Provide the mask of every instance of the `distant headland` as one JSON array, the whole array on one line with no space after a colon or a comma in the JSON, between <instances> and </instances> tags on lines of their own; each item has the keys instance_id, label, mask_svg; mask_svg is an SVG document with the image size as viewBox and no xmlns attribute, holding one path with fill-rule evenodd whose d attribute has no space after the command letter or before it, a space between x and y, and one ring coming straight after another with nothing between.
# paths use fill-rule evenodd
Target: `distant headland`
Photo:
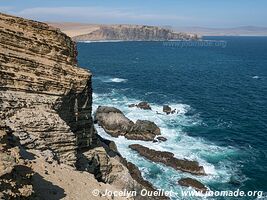
<instances>
[{"instance_id":1,"label":"distant headland","mask_svg":"<svg viewBox=\"0 0 267 200\"><path fill-rule=\"evenodd\" d=\"M67 22L63 23L49 23L49 25L59 28L63 32L69 36L75 41L91 41L112 40L135 41L158 41L179 40L195 40L201 38L196 34L192 34L181 32L177 32L167 28L155 26L141 25L104 25L92 24L70 23Z\"/></svg>"}]
</instances>

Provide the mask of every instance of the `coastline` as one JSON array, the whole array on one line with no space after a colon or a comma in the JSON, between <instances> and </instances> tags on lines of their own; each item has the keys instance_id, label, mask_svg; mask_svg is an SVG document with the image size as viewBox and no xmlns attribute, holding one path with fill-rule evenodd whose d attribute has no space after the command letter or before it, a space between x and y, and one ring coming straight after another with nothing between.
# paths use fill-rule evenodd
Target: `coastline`
<instances>
[{"instance_id":1,"label":"coastline","mask_svg":"<svg viewBox=\"0 0 267 200\"><path fill-rule=\"evenodd\" d=\"M169 199L169 195L160 192L165 191L173 191L181 197L181 191L192 192L253 190L256 184L261 189L265 187L263 173L265 162L261 157L264 153L265 139L257 140L257 133L260 139L264 129L264 109L263 102L266 76L262 70L266 63L265 54L266 37L244 37L228 36L204 37L198 40L164 40L160 41L124 40L106 40L77 42L77 44L59 30L42 23L0 13L0 47L1 51L0 56L0 115L0 184L6 183L0 190L0 198L33 198L48 195L50 199L56 198L61 199L77 198L108 199L117 194L118 200L126 199L135 200ZM212 52L210 48L170 48L175 46L154 44L161 41L172 44L182 42L215 42L225 42L230 48L219 48L215 44ZM159 192L160 195L142 195L142 191L146 191L150 194ZM100 42L105 50L90 44ZM257 169L252 175L249 169ZM258 114L251 117L251 111Z\"/></svg>"}]
</instances>

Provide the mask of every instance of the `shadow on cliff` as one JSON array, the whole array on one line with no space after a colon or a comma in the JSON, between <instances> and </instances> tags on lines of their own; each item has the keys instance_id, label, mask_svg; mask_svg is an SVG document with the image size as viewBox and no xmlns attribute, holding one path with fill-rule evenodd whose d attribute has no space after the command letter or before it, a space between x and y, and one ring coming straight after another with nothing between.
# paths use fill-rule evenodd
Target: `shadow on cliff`
<instances>
[{"instance_id":1,"label":"shadow on cliff","mask_svg":"<svg viewBox=\"0 0 267 200\"><path fill-rule=\"evenodd\" d=\"M14 196L10 199L10 195L4 194L4 199L24 200L59 200L66 196L63 189L55 185L50 182L45 180L42 176L35 172L29 167L22 165L16 165L10 173L1 176L1 183L0 192L6 191L10 191ZM26 186L29 186L32 185L32 188Z\"/></svg>"},{"instance_id":2,"label":"shadow on cliff","mask_svg":"<svg viewBox=\"0 0 267 200\"><path fill-rule=\"evenodd\" d=\"M97 181L106 183L105 182L102 178L101 165L104 163L99 163L95 157L96 156L90 157L92 156L87 157L85 152L89 152L91 151L91 149L93 153L95 148L101 147L103 148L107 156L111 157L115 157L117 156L122 159L121 155L120 154L117 149L116 144L112 141L104 139L96 133L95 134L95 138L91 146L90 147L78 149L78 153L77 157L78 157L76 165L76 168L81 171L86 171L94 175ZM95 153L91 154L94 155L94 154Z\"/></svg>"},{"instance_id":3,"label":"shadow on cliff","mask_svg":"<svg viewBox=\"0 0 267 200\"><path fill-rule=\"evenodd\" d=\"M56 110L59 115L67 124L70 128L72 132L76 135L78 148L87 147L91 145L94 138L93 131L93 124L91 115L92 109L92 96L91 79L89 79L86 85L81 92L77 92L77 89L73 88L70 91L57 101L53 108Z\"/></svg>"},{"instance_id":4,"label":"shadow on cliff","mask_svg":"<svg viewBox=\"0 0 267 200\"><path fill-rule=\"evenodd\" d=\"M35 173L32 178L33 182L33 187L35 194L33 199L44 200L59 200L65 197L66 197L65 190L58 186L44 179L40 174L36 173Z\"/></svg>"}]
</instances>

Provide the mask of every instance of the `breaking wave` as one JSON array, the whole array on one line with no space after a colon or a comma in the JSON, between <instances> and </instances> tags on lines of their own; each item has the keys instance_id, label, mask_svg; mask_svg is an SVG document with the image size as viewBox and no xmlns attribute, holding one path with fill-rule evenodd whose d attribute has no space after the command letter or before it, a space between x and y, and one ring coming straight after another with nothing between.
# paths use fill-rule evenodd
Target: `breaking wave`
<instances>
[{"instance_id":1,"label":"breaking wave","mask_svg":"<svg viewBox=\"0 0 267 200\"><path fill-rule=\"evenodd\" d=\"M153 183L154 186L168 191L172 190L179 193L181 188L177 182L180 178L191 177L198 180L207 185L212 185L216 184L229 183L233 177L242 183L244 177L238 177L236 166L227 158L238 156L238 150L230 146L226 147L218 146L211 142L207 141L200 137L191 137L184 131L184 127L192 127L201 125L202 121L197 113L192 115L187 115L188 112L193 110L190 105L178 103L169 104L172 108L177 110L177 113L168 115L162 113L162 105L155 104L151 103L152 111L139 109L135 107L131 108L128 107L129 104L136 104L142 100L132 98L128 98L115 90L110 93L106 94L93 94L93 111L95 111L99 105L112 106L121 110L127 117L133 121L140 119L153 121L160 127L162 135L167 138L166 142L157 143L142 141L128 140L122 136L115 138L107 134L101 127L97 126L96 129L101 136L107 139L115 141L119 151L127 160L137 165L141 171L144 178ZM183 159L196 160L203 166L207 176L195 176L187 173L175 171L174 169L165 166L161 164L155 163L143 158L129 148L128 145L137 143L150 148L161 151L168 151L174 153L175 157Z\"/></svg>"}]
</instances>

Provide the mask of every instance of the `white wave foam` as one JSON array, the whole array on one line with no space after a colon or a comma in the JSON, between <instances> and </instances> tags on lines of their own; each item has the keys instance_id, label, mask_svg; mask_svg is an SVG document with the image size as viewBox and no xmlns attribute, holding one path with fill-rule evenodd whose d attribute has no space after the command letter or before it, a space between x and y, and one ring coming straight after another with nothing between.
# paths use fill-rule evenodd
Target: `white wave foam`
<instances>
[{"instance_id":1,"label":"white wave foam","mask_svg":"<svg viewBox=\"0 0 267 200\"><path fill-rule=\"evenodd\" d=\"M91 40L93 41L87 40L89 41L78 41L81 43L107 43L110 42L108 43L115 42L124 42L124 40Z\"/></svg>"},{"instance_id":2,"label":"white wave foam","mask_svg":"<svg viewBox=\"0 0 267 200\"><path fill-rule=\"evenodd\" d=\"M111 80L110 78L111 82L117 82L115 83L123 82L127 82L128 80L127 79L119 78L111 78Z\"/></svg>"},{"instance_id":3,"label":"white wave foam","mask_svg":"<svg viewBox=\"0 0 267 200\"><path fill-rule=\"evenodd\" d=\"M119 109L129 118L134 121L138 119L149 120L155 122L160 127L162 136L167 138L166 142L157 143L142 141L128 140L121 136L117 138L112 137L106 133L104 131L101 127L96 126L97 132L103 137L115 141L121 154L130 161L136 164L142 171L142 175L157 187L169 190L175 185L174 190L177 190L177 179L184 177L192 177L199 180L205 184L214 183L229 182L230 179L234 172L231 162L227 158L237 153L236 150L230 147L220 147L199 137L191 137L183 132L183 127L189 127L198 125L202 122L197 115L190 116L186 116L185 113L192 109L189 105L179 103L175 104L169 104L174 110L175 108L180 112L172 115L168 115L164 114L162 105L151 104L152 110L144 110L134 107L129 109L128 105L140 102L140 100L130 99L125 96L118 93L117 90L113 90L110 94L101 94L93 95L93 110L95 111L99 105L113 106ZM203 166L205 171L209 175L201 177L195 176L185 173L176 171L168 167L151 162L141 157L130 149L127 147L131 144L135 144L136 143L160 151L169 151L174 153L175 157L182 159L196 160ZM217 160L222 161L215 164L209 162L209 160ZM160 173L156 174L158 170Z\"/></svg>"},{"instance_id":4,"label":"white wave foam","mask_svg":"<svg viewBox=\"0 0 267 200\"><path fill-rule=\"evenodd\" d=\"M124 83L128 81L128 79L125 79L116 77L102 76L100 77L95 77L95 79L99 80L106 83L112 82L117 83L122 83L123 82Z\"/></svg>"},{"instance_id":5,"label":"white wave foam","mask_svg":"<svg viewBox=\"0 0 267 200\"><path fill-rule=\"evenodd\" d=\"M255 79L259 79L261 77L257 76L254 76L251 78Z\"/></svg>"}]
</instances>

